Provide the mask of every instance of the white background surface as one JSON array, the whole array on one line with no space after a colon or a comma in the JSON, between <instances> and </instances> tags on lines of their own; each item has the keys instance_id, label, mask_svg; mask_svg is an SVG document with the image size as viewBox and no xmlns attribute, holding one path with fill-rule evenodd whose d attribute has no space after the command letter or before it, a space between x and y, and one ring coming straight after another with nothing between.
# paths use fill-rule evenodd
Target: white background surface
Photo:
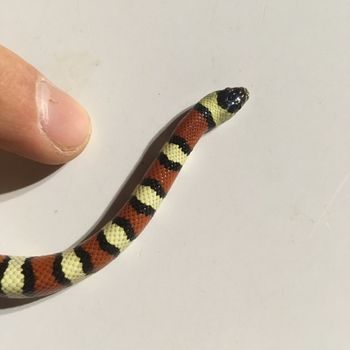
<instances>
[{"instance_id":1,"label":"white background surface","mask_svg":"<svg viewBox=\"0 0 350 350\"><path fill-rule=\"evenodd\" d=\"M90 111L94 128L90 145L79 158L40 181L25 187L10 188L9 182L36 168L25 163L7 168L8 160L1 165L3 183L0 198L1 252L9 254L44 254L66 248L90 229L108 206L153 137L177 114L207 93L228 86L247 86L252 98L235 119L205 137L191 157L167 199L142 236L116 261L99 273L65 292L31 304L0 310L0 349L234 349L239 350L350 349L350 261L349 216L350 194L349 21L350 3L346 0L176 1L46 1L0 0L0 42L18 53L79 100Z\"/></svg>"}]
</instances>

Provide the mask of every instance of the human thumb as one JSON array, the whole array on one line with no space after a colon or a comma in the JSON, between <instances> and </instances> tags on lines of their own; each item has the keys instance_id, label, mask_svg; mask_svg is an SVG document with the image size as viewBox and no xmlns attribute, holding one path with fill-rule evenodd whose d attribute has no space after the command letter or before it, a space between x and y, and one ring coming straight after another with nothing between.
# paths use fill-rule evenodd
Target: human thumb
<instances>
[{"instance_id":1,"label":"human thumb","mask_svg":"<svg viewBox=\"0 0 350 350\"><path fill-rule=\"evenodd\" d=\"M32 66L4 47L0 46L0 148L43 163L52 164L60 164L65 163L78 155L85 147L90 137L91 129L90 119L86 111L73 99L50 82Z\"/></svg>"}]
</instances>

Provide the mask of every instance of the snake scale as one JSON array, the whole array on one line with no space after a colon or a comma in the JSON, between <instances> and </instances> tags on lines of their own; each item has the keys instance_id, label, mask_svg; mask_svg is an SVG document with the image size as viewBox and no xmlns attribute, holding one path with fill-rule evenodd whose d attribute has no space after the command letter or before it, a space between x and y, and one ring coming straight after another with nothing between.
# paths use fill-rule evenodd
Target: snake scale
<instances>
[{"instance_id":1,"label":"snake scale","mask_svg":"<svg viewBox=\"0 0 350 350\"><path fill-rule=\"evenodd\" d=\"M159 207L189 155L198 141L205 133L229 119L242 107L249 97L248 91L244 88L227 88L209 94L192 107L179 122L173 133L161 150L159 155L153 162L140 183L136 188L127 202L116 215L113 220L107 223L103 228L72 248L59 253L42 256L29 257L0 255L0 297L19 298L29 298L49 295L80 281L89 275L99 270L118 256L142 231Z\"/></svg>"}]
</instances>

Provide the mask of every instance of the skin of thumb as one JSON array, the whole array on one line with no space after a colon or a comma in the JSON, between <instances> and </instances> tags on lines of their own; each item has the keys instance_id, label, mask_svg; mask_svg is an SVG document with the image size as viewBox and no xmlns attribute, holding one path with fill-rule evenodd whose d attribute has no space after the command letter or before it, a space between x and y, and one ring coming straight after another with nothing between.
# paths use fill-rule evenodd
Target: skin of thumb
<instances>
[{"instance_id":1,"label":"skin of thumb","mask_svg":"<svg viewBox=\"0 0 350 350\"><path fill-rule=\"evenodd\" d=\"M12 52L0 46L0 148L37 161L49 164L60 164L65 163L77 156L85 147L90 139L91 131L90 117L81 105L53 84L34 68Z\"/></svg>"}]
</instances>

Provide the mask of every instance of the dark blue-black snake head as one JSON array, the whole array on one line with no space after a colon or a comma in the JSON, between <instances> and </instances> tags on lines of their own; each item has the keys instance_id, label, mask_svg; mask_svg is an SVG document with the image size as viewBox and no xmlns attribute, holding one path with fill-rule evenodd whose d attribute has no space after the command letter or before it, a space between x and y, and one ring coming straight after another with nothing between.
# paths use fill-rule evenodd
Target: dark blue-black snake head
<instances>
[{"instance_id":1,"label":"dark blue-black snake head","mask_svg":"<svg viewBox=\"0 0 350 350\"><path fill-rule=\"evenodd\" d=\"M242 87L234 88L227 88L223 90L218 91L217 94L217 101L220 107L221 107L231 113L235 113L242 108L242 107L248 99L249 98L249 94L248 90Z\"/></svg>"}]
</instances>

